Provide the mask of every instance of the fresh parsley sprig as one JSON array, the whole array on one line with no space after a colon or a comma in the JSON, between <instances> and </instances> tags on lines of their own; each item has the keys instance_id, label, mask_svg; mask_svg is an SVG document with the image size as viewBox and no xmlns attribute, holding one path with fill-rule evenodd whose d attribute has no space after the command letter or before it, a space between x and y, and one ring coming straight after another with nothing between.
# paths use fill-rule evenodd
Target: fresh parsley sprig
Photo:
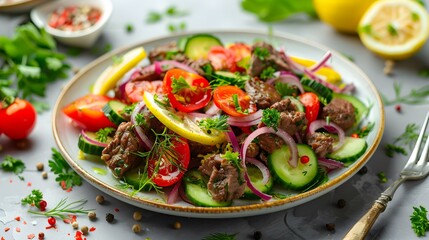
<instances>
[{"instance_id":1,"label":"fresh parsley sprig","mask_svg":"<svg viewBox=\"0 0 429 240\"><path fill-rule=\"evenodd\" d=\"M28 204L32 206L37 206L35 207L39 208L39 204L40 202L43 198L43 194L40 190L36 189L33 189L31 193L24 198L20 200L22 205L26 205Z\"/></svg>"},{"instance_id":2,"label":"fresh parsley sprig","mask_svg":"<svg viewBox=\"0 0 429 240\"><path fill-rule=\"evenodd\" d=\"M24 176L23 178L20 174L24 171L25 167L26 167L24 162L22 160L18 159L15 158L9 155L5 156L3 161L0 166L4 171L11 172L15 173L21 180L24 180Z\"/></svg>"},{"instance_id":3,"label":"fresh parsley sprig","mask_svg":"<svg viewBox=\"0 0 429 240\"><path fill-rule=\"evenodd\" d=\"M79 186L82 184L82 180L80 176L75 172L74 172L60 153L54 148L52 148L52 160L48 160L48 164L52 172L57 175L56 179L55 179L64 190L68 190L74 186Z\"/></svg>"},{"instance_id":4,"label":"fresh parsley sprig","mask_svg":"<svg viewBox=\"0 0 429 240\"><path fill-rule=\"evenodd\" d=\"M114 128L108 127L107 128L103 128L97 131L96 134L96 140L103 143L106 143L108 138L115 130Z\"/></svg>"},{"instance_id":5,"label":"fresh parsley sprig","mask_svg":"<svg viewBox=\"0 0 429 240\"><path fill-rule=\"evenodd\" d=\"M273 129L277 131L277 127L279 126L280 120L280 113L279 111L275 109L268 108L263 110L263 113L261 121L268 127L272 127Z\"/></svg>"},{"instance_id":6,"label":"fresh parsley sprig","mask_svg":"<svg viewBox=\"0 0 429 240\"><path fill-rule=\"evenodd\" d=\"M422 206L418 207L413 207L414 210L410 218L412 228L418 237L425 236L426 232L429 231L429 221L427 217L427 210Z\"/></svg>"}]
</instances>

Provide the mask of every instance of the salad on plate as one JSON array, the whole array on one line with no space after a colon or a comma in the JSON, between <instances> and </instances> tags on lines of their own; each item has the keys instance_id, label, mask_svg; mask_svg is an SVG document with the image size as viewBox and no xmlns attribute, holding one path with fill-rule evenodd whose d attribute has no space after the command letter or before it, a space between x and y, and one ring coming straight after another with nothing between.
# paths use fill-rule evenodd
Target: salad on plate
<instances>
[{"instance_id":1,"label":"salad on plate","mask_svg":"<svg viewBox=\"0 0 429 240\"><path fill-rule=\"evenodd\" d=\"M137 191L153 191L159 193L167 193L165 200L168 205L182 200L196 206L207 207L223 207L232 205L236 199L268 201L289 196L280 193L282 189L297 193L308 191L326 182L331 171L346 167L355 161L367 151L367 143L364 137L354 133L370 110L361 100L353 96L354 84L344 84L340 74L329 64L332 55L329 51L318 61L288 55L285 49L275 47L267 41L257 41L252 44L240 42L224 43L213 34L196 34L156 48L147 53L141 46L115 59L115 63L104 71L96 81L90 93L70 103L61 110L69 117L73 125L81 129L77 146L87 156L95 156L105 163L113 176L128 187ZM140 65L147 57L149 63Z\"/></svg>"}]
</instances>

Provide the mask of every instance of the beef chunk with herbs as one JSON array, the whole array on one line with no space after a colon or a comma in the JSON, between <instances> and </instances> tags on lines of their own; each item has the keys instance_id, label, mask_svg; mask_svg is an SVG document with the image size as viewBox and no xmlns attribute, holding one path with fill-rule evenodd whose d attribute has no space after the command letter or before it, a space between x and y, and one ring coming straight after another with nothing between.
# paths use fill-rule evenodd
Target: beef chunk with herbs
<instances>
[{"instance_id":1,"label":"beef chunk with herbs","mask_svg":"<svg viewBox=\"0 0 429 240\"><path fill-rule=\"evenodd\" d=\"M175 41L167 44L156 47L156 48L149 52L148 57L151 63L154 63L155 61L172 60L183 62L187 60L187 56L180 52L180 51Z\"/></svg>"},{"instance_id":2,"label":"beef chunk with herbs","mask_svg":"<svg viewBox=\"0 0 429 240\"><path fill-rule=\"evenodd\" d=\"M334 139L330 134L327 133L317 132L307 137L307 143L314 151L318 157L325 157L325 156L333 151L333 147Z\"/></svg>"},{"instance_id":3,"label":"beef chunk with herbs","mask_svg":"<svg viewBox=\"0 0 429 240\"><path fill-rule=\"evenodd\" d=\"M240 162L236 163L227 159L221 154L215 154L209 157L208 157L203 160L199 169L205 175L209 176L209 181L207 187L213 199L217 201L228 201L239 198L243 195L246 185L244 178L244 172L240 165L239 167Z\"/></svg>"},{"instance_id":4,"label":"beef chunk with herbs","mask_svg":"<svg viewBox=\"0 0 429 240\"><path fill-rule=\"evenodd\" d=\"M268 108L275 103L281 100L281 96L273 86L262 81L257 78L252 78L246 82L245 85L245 90L247 94L251 97L252 102L256 104L258 108L259 109L264 109Z\"/></svg>"},{"instance_id":5,"label":"beef chunk with herbs","mask_svg":"<svg viewBox=\"0 0 429 240\"><path fill-rule=\"evenodd\" d=\"M141 148L140 141L136 135L133 129L133 124L130 122L124 122L119 125L114 137L112 141L108 145L102 152L101 159L105 161L106 165L110 168L115 176L121 178L125 172L141 163L142 159L134 153L142 149Z\"/></svg>"},{"instance_id":6,"label":"beef chunk with herbs","mask_svg":"<svg viewBox=\"0 0 429 240\"><path fill-rule=\"evenodd\" d=\"M280 53L273 48L273 46L265 42L257 42L252 46L251 51L250 66L247 71L248 75L253 77L260 76L263 71L269 67L270 67L277 71L281 71L282 70L287 71L291 70L289 66L284 60Z\"/></svg>"},{"instance_id":7,"label":"beef chunk with herbs","mask_svg":"<svg viewBox=\"0 0 429 240\"><path fill-rule=\"evenodd\" d=\"M343 99L338 98L334 98L329 104L324 107L323 106L322 117L324 118L329 117L330 121L336 124L344 130L347 130L353 126L355 122L355 109L353 105L348 101Z\"/></svg>"}]
</instances>

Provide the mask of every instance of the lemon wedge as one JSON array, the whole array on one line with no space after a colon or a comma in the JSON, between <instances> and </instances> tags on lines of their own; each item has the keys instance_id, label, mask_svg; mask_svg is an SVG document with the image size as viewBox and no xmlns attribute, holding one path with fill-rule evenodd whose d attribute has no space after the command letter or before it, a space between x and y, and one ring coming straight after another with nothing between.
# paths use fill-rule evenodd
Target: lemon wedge
<instances>
[{"instance_id":1,"label":"lemon wedge","mask_svg":"<svg viewBox=\"0 0 429 240\"><path fill-rule=\"evenodd\" d=\"M323 67L314 73L319 76L320 76L326 81L333 84L340 84L342 81L341 75L337 72L331 68L327 67ZM312 60L298 57L295 56L291 56L292 60L306 67L314 66L313 65L317 63L316 62Z\"/></svg>"},{"instance_id":2,"label":"lemon wedge","mask_svg":"<svg viewBox=\"0 0 429 240\"><path fill-rule=\"evenodd\" d=\"M416 53L425 43L429 35L429 15L425 8L416 1L410 0L380 0L373 3L365 13L362 18L359 24L359 36L364 46L378 55L386 59L395 60L402 60L410 57Z\"/></svg>"},{"instance_id":3,"label":"lemon wedge","mask_svg":"<svg viewBox=\"0 0 429 240\"><path fill-rule=\"evenodd\" d=\"M155 101L154 95L148 92L144 92L143 99L145 103L148 108L156 118L168 128L176 133L181 136L188 139L205 145L215 145L226 141L225 134L219 131L211 131L210 134L205 131L199 127L198 122L204 118L194 117L184 113L168 109L163 106Z\"/></svg>"},{"instance_id":4,"label":"lemon wedge","mask_svg":"<svg viewBox=\"0 0 429 240\"><path fill-rule=\"evenodd\" d=\"M138 47L131 50L126 53L120 58L118 62L113 64L104 70L103 72L98 78L92 88L91 93L99 95L104 95L110 90L114 88L116 84L121 78L124 74L130 70L142 60L146 57L146 52L143 47Z\"/></svg>"}]
</instances>

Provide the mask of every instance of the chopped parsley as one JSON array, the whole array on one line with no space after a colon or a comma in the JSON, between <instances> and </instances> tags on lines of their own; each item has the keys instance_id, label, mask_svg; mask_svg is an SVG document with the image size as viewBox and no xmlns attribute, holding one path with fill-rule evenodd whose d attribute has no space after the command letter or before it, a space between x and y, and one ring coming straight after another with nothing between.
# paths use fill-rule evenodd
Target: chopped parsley
<instances>
[{"instance_id":1,"label":"chopped parsley","mask_svg":"<svg viewBox=\"0 0 429 240\"><path fill-rule=\"evenodd\" d=\"M103 143L106 143L108 138L115 130L114 128L108 127L107 128L103 128L97 131L96 134L96 140Z\"/></svg>"},{"instance_id":2,"label":"chopped parsley","mask_svg":"<svg viewBox=\"0 0 429 240\"><path fill-rule=\"evenodd\" d=\"M23 161L19 159L17 159L9 155L5 156L3 161L0 166L4 171L11 172L15 173L21 180L25 180L24 179L23 177L18 174L20 174L24 171L25 167L26 167Z\"/></svg>"},{"instance_id":3,"label":"chopped parsley","mask_svg":"<svg viewBox=\"0 0 429 240\"><path fill-rule=\"evenodd\" d=\"M291 84L279 82L276 82L274 86L277 91L282 97L287 96L296 96L297 94L297 88Z\"/></svg>"},{"instance_id":4,"label":"chopped parsley","mask_svg":"<svg viewBox=\"0 0 429 240\"><path fill-rule=\"evenodd\" d=\"M128 23L125 28L126 32L129 33L133 32L134 30L134 26L132 24Z\"/></svg>"},{"instance_id":5,"label":"chopped parsley","mask_svg":"<svg viewBox=\"0 0 429 240\"><path fill-rule=\"evenodd\" d=\"M265 68L260 75L260 78L264 80L269 79L274 77L274 74L276 71L273 67L269 66L270 67Z\"/></svg>"},{"instance_id":6,"label":"chopped parsley","mask_svg":"<svg viewBox=\"0 0 429 240\"><path fill-rule=\"evenodd\" d=\"M172 77L172 84L171 82L172 92L174 94L176 94L181 91L185 89L191 89L192 91L192 88L183 76L181 76L178 78Z\"/></svg>"},{"instance_id":7,"label":"chopped parsley","mask_svg":"<svg viewBox=\"0 0 429 240\"><path fill-rule=\"evenodd\" d=\"M411 216L410 215L411 226L414 231L418 237L425 236L426 232L429 231L429 221L427 217L427 210L422 206L418 207L413 207L414 210Z\"/></svg>"},{"instance_id":8,"label":"chopped parsley","mask_svg":"<svg viewBox=\"0 0 429 240\"><path fill-rule=\"evenodd\" d=\"M377 175L377 176L379 179L380 183L386 183L388 180L384 172L379 172Z\"/></svg>"},{"instance_id":9,"label":"chopped parsley","mask_svg":"<svg viewBox=\"0 0 429 240\"><path fill-rule=\"evenodd\" d=\"M204 130L209 134L214 130L217 131L228 131L229 129L229 124L228 126L227 121L228 117L225 115L220 115L219 117L209 118L202 119L198 124L200 127L200 128Z\"/></svg>"},{"instance_id":10,"label":"chopped parsley","mask_svg":"<svg viewBox=\"0 0 429 240\"><path fill-rule=\"evenodd\" d=\"M263 113L261 121L268 127L272 127L273 129L277 131L277 127L279 126L280 120L280 113L279 111L275 109L268 108L263 110Z\"/></svg>"},{"instance_id":11,"label":"chopped parsley","mask_svg":"<svg viewBox=\"0 0 429 240\"><path fill-rule=\"evenodd\" d=\"M265 48L260 47L256 47L254 50L253 54L254 54L262 61L264 61L267 57L271 56L270 55L269 51Z\"/></svg>"},{"instance_id":12,"label":"chopped parsley","mask_svg":"<svg viewBox=\"0 0 429 240\"><path fill-rule=\"evenodd\" d=\"M21 204L24 205L28 205L26 204L33 206L37 206L35 207L39 208L39 204L40 202L43 198L43 194L40 190L36 189L34 189L30 194L25 197L26 198L21 199Z\"/></svg>"}]
</instances>

